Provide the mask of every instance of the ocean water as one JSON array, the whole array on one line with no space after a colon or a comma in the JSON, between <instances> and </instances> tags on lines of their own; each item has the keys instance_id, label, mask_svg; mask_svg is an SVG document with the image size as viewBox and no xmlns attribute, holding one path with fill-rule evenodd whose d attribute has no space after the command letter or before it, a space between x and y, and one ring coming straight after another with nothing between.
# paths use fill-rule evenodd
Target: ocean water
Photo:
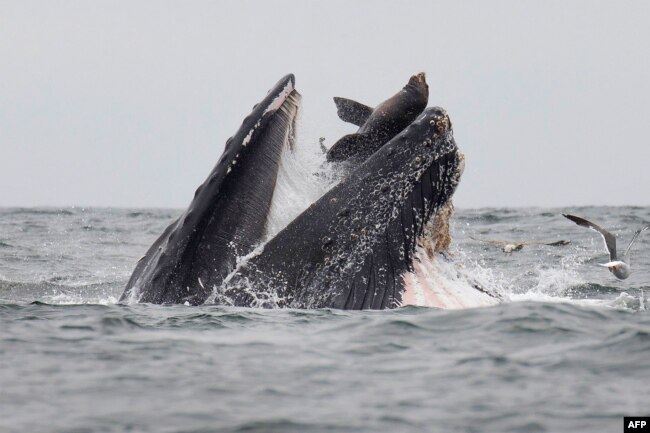
<instances>
[{"instance_id":1,"label":"ocean water","mask_svg":"<svg viewBox=\"0 0 650 433\"><path fill-rule=\"evenodd\" d=\"M618 281L597 264L607 261L601 237L564 219L559 212L571 212L591 219L616 233L622 250L635 230L650 222L650 207L590 207L571 209L494 209L458 210L453 222L454 266L464 270L450 280L470 277L503 293L508 301L493 307L449 311L410 306L389 311L263 310L206 305L198 307L116 304L136 261L180 210L84 208L0 208L0 432L550 432L622 432L623 416L650 415L650 236L646 231L632 249L633 275L626 281ZM565 247L529 246L510 255L471 238L571 240Z\"/></svg>"}]
</instances>

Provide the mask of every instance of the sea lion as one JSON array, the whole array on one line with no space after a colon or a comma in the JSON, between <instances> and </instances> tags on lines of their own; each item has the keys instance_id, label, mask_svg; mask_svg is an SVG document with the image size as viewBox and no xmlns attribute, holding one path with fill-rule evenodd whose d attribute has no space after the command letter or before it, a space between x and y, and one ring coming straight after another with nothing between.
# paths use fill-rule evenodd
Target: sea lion
<instances>
[{"instance_id":1,"label":"sea lion","mask_svg":"<svg viewBox=\"0 0 650 433\"><path fill-rule=\"evenodd\" d=\"M425 108L428 102L428 86L426 82L425 74L421 72L411 77L408 83L395 95L378 105L374 109L358 102L345 98L335 97L334 101L337 107L337 113L342 120L359 126L359 130L355 133L347 135L338 140L327 152L327 160L331 162L351 161L362 162L414 121Z\"/></svg>"}]
</instances>

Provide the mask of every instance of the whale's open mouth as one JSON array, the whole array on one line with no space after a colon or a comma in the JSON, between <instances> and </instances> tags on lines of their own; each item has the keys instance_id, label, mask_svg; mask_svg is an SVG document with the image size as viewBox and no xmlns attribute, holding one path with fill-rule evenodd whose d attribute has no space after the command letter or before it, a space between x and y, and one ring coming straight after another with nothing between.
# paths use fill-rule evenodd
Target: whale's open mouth
<instances>
[{"instance_id":1,"label":"whale's open mouth","mask_svg":"<svg viewBox=\"0 0 650 433\"><path fill-rule=\"evenodd\" d=\"M450 199L458 183L462 161L455 143L449 119L445 110L436 107L427 109L409 126L364 162L345 179L306 210L265 245L263 251L248 261L245 267L239 269L219 296L219 301L242 306L285 306L305 308L382 309L401 305L404 288L404 275L412 270L418 243L430 221Z\"/></svg>"},{"instance_id":2,"label":"whale's open mouth","mask_svg":"<svg viewBox=\"0 0 650 433\"><path fill-rule=\"evenodd\" d=\"M404 276L417 274L418 255L426 242L445 244L440 230L435 228L436 220L444 222L444 212L458 184L463 165L463 158L455 143L451 122L445 110L438 107L426 108L413 122L373 153L344 179L320 198L259 249L254 249L264 239L283 153L293 146L300 95L295 89L293 75L288 75L279 82L253 110L233 137L227 141L223 155L204 183L198 188L188 209L166 229L137 265L122 297L142 302L201 304L214 292L215 301L241 306L362 309L383 309L403 305L407 282ZM249 258L238 266L237 259L245 256Z\"/></svg>"}]
</instances>

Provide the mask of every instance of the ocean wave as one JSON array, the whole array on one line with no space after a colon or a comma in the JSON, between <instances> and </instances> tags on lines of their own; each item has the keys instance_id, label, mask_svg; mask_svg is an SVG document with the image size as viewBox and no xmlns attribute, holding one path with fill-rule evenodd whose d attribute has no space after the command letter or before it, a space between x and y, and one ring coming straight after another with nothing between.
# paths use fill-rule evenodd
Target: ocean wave
<instances>
[{"instance_id":1,"label":"ocean wave","mask_svg":"<svg viewBox=\"0 0 650 433\"><path fill-rule=\"evenodd\" d=\"M44 280L30 282L14 281L0 278L0 303L26 303L40 301L52 304L115 304L125 283L116 281L104 282L66 282L65 284Z\"/></svg>"},{"instance_id":2,"label":"ocean wave","mask_svg":"<svg viewBox=\"0 0 650 433\"><path fill-rule=\"evenodd\" d=\"M46 208L38 207L36 208L6 208L2 210L2 213L8 216L39 215L43 215L47 216L52 215L74 215L77 210L76 208Z\"/></svg>"}]
</instances>

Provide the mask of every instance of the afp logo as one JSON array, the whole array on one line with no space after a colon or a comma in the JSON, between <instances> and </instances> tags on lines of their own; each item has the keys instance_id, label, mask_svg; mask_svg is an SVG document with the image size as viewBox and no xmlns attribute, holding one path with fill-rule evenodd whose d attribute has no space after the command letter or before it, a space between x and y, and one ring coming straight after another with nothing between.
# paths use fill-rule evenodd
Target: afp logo
<instances>
[{"instance_id":1,"label":"afp logo","mask_svg":"<svg viewBox=\"0 0 650 433\"><path fill-rule=\"evenodd\" d=\"M650 432L650 417L624 417L624 433L633 432L639 432L637 433L646 432Z\"/></svg>"}]
</instances>

